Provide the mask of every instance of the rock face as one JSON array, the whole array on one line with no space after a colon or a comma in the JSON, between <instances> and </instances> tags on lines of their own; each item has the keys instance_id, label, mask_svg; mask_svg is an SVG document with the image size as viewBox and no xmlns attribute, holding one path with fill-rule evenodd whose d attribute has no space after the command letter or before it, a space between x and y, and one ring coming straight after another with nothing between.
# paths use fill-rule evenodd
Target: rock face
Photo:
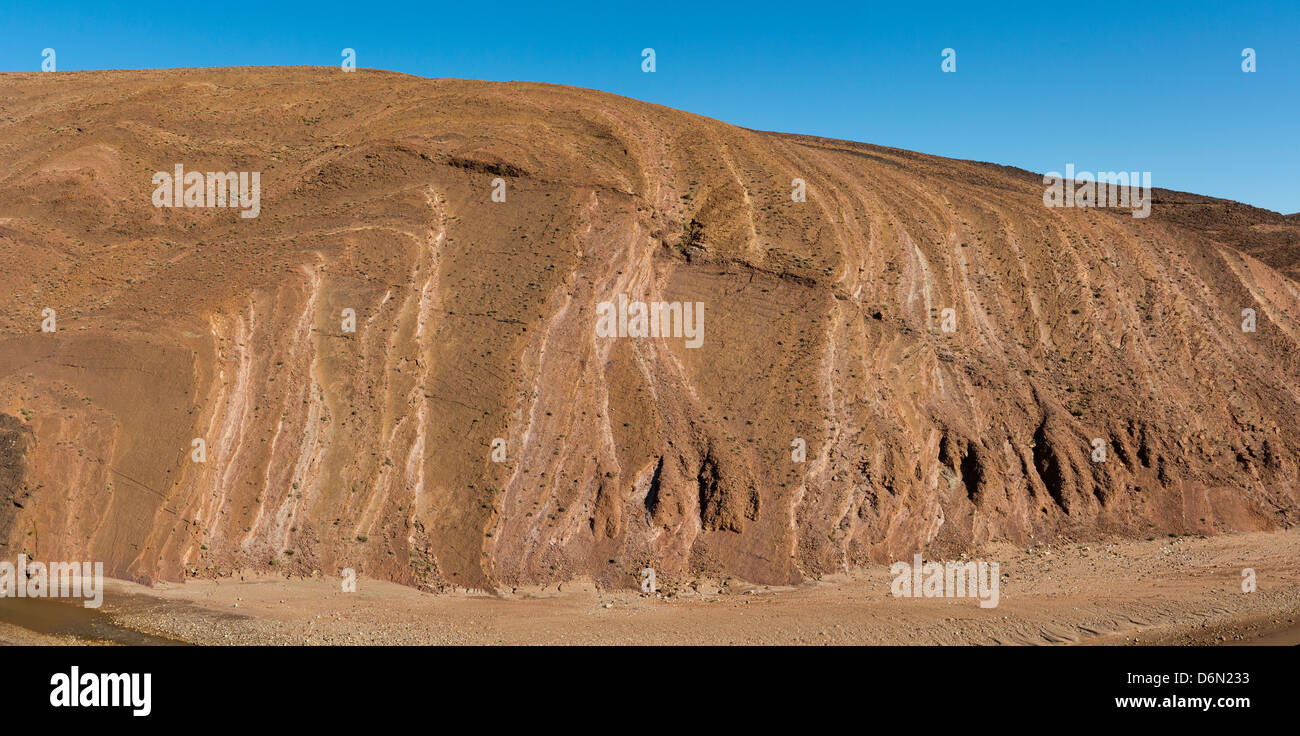
<instances>
[{"instance_id":1,"label":"rock face","mask_svg":"<svg viewBox=\"0 0 1300 736\"><path fill-rule=\"evenodd\" d=\"M262 68L0 75L0 466L0 554L103 561L112 574L146 580L229 574L236 567L333 576L344 568L429 589L547 583L589 576L602 586L634 586L647 565L665 582L703 574L782 584L872 561L973 550L983 543L1271 529L1300 522L1296 456L1300 443L1300 222L1235 203L1159 190L1148 220L1118 210L1045 208L1041 175L838 140L757 132L609 94L545 85L420 79L387 72ZM260 214L246 219L234 208L155 208L153 175L179 165L196 172L261 172ZM597 336L598 303L633 301L703 304L704 339ZM806 202L792 201L793 179L806 183ZM1245 308L1256 311L1256 331L1242 331ZM55 332L41 331L46 308L57 316Z\"/></svg>"}]
</instances>

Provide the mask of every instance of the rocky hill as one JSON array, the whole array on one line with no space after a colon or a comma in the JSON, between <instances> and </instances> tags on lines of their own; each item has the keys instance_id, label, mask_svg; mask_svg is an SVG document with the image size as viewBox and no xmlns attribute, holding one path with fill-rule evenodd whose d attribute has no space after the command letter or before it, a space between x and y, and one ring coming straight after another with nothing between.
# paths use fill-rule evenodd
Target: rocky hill
<instances>
[{"instance_id":1,"label":"rocky hill","mask_svg":"<svg viewBox=\"0 0 1300 736\"><path fill-rule=\"evenodd\" d=\"M241 568L336 576L343 568L424 588L488 588L590 577L603 587L634 587L646 566L667 586L696 574L784 584L873 561L977 551L981 543L1263 530L1300 522L1297 458L1300 440L1300 220L1230 202L1157 189L1149 219L1119 209L1044 207L1041 174L851 142L760 132L609 94L542 84L431 80L384 72L307 68L0 74L0 556L104 560L110 573L142 580L224 575ZM160 206L156 177L183 172L259 172L258 207ZM603 337L597 319L620 300L702 306L702 336ZM1243 309L1255 310L1255 331L1243 330Z\"/></svg>"}]
</instances>

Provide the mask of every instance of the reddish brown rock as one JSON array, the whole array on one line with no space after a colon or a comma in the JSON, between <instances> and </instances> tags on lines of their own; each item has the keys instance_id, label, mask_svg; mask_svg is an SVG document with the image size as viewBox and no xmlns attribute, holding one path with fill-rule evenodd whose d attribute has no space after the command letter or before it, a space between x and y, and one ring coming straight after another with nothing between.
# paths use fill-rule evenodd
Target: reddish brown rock
<instances>
[{"instance_id":1,"label":"reddish brown rock","mask_svg":"<svg viewBox=\"0 0 1300 736\"><path fill-rule=\"evenodd\" d=\"M844 141L757 132L613 95L546 85L420 79L392 73L292 68L0 75L0 348L0 553L105 561L111 574L142 579L221 575L243 567L335 575L343 567L429 589L593 579L603 586L635 586L647 565L666 583L694 574L786 583L865 562L969 550L983 543L1272 529L1300 521L1297 468L1300 222L1244 205L1160 190L1148 220L1123 211L1045 208L1040 175ZM180 163L189 171L261 171L261 210L154 208L152 175ZM596 304L622 294L636 300L704 303L704 341L596 337ZM44 308L57 311L57 332L39 331ZM1242 309L1257 311L1258 331L1242 332ZM807 202L791 201L793 179L807 182ZM955 309L956 332L941 330L943 309ZM193 439L205 440L206 462L191 461ZM356 332L342 329L343 309L356 310ZM492 462L493 439L505 440L505 462ZM492 201L495 178L506 181L506 202ZM792 461L795 439L806 441L807 461ZM1104 440L1106 462L1092 461L1094 438Z\"/></svg>"}]
</instances>

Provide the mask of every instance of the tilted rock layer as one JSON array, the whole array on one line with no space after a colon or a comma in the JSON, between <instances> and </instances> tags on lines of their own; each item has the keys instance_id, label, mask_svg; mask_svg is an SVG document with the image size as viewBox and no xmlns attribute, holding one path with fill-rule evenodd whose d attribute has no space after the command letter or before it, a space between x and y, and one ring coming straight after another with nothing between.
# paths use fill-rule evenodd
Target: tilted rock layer
<instances>
[{"instance_id":1,"label":"tilted rock layer","mask_svg":"<svg viewBox=\"0 0 1300 736\"><path fill-rule=\"evenodd\" d=\"M977 550L984 543L1273 529L1298 522L1300 221L1222 200L1158 190L1150 219L1119 210L1045 208L1041 175L844 141L758 132L604 93L539 84L435 80L362 70L261 68L0 75L0 554L104 562L112 574L146 580L229 574L243 568L335 576L344 568L425 588L488 588L590 577L603 586L634 586L644 566L669 584L697 575L784 584L874 561ZM197 172L261 171L261 211L154 207L152 175L179 165ZM683 338L598 338L597 303L630 300L704 303L704 344L690 349ZM806 182L807 201L792 201L793 179ZM54 333L40 330L46 308L58 315ZM1257 330L1242 331L1245 308L1256 310ZM941 329L944 309L954 309L955 331Z\"/></svg>"}]
</instances>

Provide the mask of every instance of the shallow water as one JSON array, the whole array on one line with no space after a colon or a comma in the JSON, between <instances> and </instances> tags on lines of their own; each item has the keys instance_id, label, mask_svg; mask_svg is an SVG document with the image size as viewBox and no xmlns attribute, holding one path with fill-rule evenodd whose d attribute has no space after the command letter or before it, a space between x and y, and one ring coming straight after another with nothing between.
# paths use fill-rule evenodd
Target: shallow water
<instances>
[{"instance_id":1,"label":"shallow water","mask_svg":"<svg viewBox=\"0 0 1300 736\"><path fill-rule=\"evenodd\" d=\"M1239 643L1248 646L1300 646L1300 625L1297 625Z\"/></svg>"},{"instance_id":2,"label":"shallow water","mask_svg":"<svg viewBox=\"0 0 1300 736\"><path fill-rule=\"evenodd\" d=\"M98 642L140 646L170 646L185 645L181 641L147 634L115 624L110 617L99 609L86 608L79 602L67 602L42 598L18 598L0 597L0 621L38 633L57 636L73 636Z\"/></svg>"}]
</instances>

